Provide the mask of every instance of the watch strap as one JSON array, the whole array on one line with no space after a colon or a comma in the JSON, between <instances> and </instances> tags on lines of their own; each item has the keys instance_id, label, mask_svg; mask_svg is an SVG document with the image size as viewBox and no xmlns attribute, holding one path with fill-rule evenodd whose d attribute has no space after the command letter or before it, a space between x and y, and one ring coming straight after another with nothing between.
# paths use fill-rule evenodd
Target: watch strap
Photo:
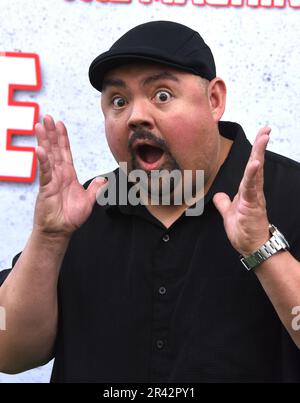
<instances>
[{"instance_id":1,"label":"watch strap","mask_svg":"<svg viewBox=\"0 0 300 403\"><path fill-rule=\"evenodd\" d=\"M269 224L269 230L272 235L270 239L256 251L250 255L241 257L241 261L244 266L247 270L252 270L273 255L280 251L289 249L289 245L286 239L274 225Z\"/></svg>"}]
</instances>

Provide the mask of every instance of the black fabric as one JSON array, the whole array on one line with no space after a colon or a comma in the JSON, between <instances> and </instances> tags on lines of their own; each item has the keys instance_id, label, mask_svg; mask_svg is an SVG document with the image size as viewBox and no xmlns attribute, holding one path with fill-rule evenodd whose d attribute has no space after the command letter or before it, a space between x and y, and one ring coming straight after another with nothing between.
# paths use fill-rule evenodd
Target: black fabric
<instances>
[{"instance_id":1,"label":"black fabric","mask_svg":"<svg viewBox=\"0 0 300 403\"><path fill-rule=\"evenodd\" d=\"M0 287L2 284L5 280L9 274L11 270L12 269L8 269L0 271ZM21 253L21 252L19 253L13 258L12 263L12 267L14 266L18 259Z\"/></svg>"},{"instance_id":2,"label":"black fabric","mask_svg":"<svg viewBox=\"0 0 300 403\"><path fill-rule=\"evenodd\" d=\"M154 62L159 63L195 74L207 79L211 80L216 77L216 71L214 59L210 49L199 34L199 33L184 25L168 21L153 21L136 26L126 33L113 44L109 51L100 54L91 64L89 70L89 78L92 85L100 91L102 91L103 79L106 72L118 66L137 60Z\"/></svg>"},{"instance_id":3,"label":"black fabric","mask_svg":"<svg viewBox=\"0 0 300 403\"><path fill-rule=\"evenodd\" d=\"M74 234L64 259L59 281L59 322L52 382L300 382L300 353L288 335L254 273L246 271L240 262L238 254L231 246L224 231L222 220L211 200L214 193L221 190L233 197L237 191L251 147L239 125L223 121L219 126L222 134L235 140L232 148L205 200L204 213L200 216L181 216L168 230L142 206L95 206L87 222ZM300 260L300 244L299 215L300 193L295 191L300 184L300 164L267 151L265 166L265 189L269 218L287 237L293 255Z\"/></svg>"},{"instance_id":4,"label":"black fabric","mask_svg":"<svg viewBox=\"0 0 300 403\"><path fill-rule=\"evenodd\" d=\"M0 272L0 284L1 286L3 282L4 282L11 270L9 269L7 269Z\"/></svg>"}]
</instances>

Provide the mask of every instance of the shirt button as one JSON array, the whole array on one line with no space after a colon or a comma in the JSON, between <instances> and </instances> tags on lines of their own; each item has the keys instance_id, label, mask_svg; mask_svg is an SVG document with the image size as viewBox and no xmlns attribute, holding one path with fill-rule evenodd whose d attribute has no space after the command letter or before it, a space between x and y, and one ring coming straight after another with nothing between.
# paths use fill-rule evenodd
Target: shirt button
<instances>
[{"instance_id":1,"label":"shirt button","mask_svg":"<svg viewBox=\"0 0 300 403\"><path fill-rule=\"evenodd\" d=\"M165 290L167 289L163 286L158 289L160 290L158 290L160 295L165 295L167 290Z\"/></svg>"},{"instance_id":2,"label":"shirt button","mask_svg":"<svg viewBox=\"0 0 300 403\"><path fill-rule=\"evenodd\" d=\"M162 340L157 340L156 343L157 348L160 350L164 347L164 341Z\"/></svg>"},{"instance_id":3,"label":"shirt button","mask_svg":"<svg viewBox=\"0 0 300 403\"><path fill-rule=\"evenodd\" d=\"M165 234L162 239L163 239L164 242L168 242L170 238L171 237L167 234Z\"/></svg>"}]
</instances>

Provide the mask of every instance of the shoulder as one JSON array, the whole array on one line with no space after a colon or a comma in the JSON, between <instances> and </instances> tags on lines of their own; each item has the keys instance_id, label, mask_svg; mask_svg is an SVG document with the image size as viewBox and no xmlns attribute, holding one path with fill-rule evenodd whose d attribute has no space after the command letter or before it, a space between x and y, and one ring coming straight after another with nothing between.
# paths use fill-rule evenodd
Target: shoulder
<instances>
[{"instance_id":1,"label":"shoulder","mask_svg":"<svg viewBox=\"0 0 300 403\"><path fill-rule=\"evenodd\" d=\"M284 192L286 197L288 192L292 189L298 193L294 195L300 200L300 163L287 157L281 155L270 151L266 151L265 158L265 165L264 169L265 173L265 185L268 189L268 184L271 189L276 189L279 191Z\"/></svg>"},{"instance_id":2,"label":"shoulder","mask_svg":"<svg viewBox=\"0 0 300 403\"><path fill-rule=\"evenodd\" d=\"M293 172L297 175L298 174L300 174L300 163L296 161L284 156L271 151L266 150L265 159L267 165L268 163L271 167L280 169L287 172L289 171Z\"/></svg>"},{"instance_id":3,"label":"shoulder","mask_svg":"<svg viewBox=\"0 0 300 403\"><path fill-rule=\"evenodd\" d=\"M300 221L300 164L296 161L273 152L267 151L265 155L264 184L264 188L267 205L269 220L281 229L283 233L287 236L291 245L295 243L297 252L300 253L300 231L298 230Z\"/></svg>"}]
</instances>

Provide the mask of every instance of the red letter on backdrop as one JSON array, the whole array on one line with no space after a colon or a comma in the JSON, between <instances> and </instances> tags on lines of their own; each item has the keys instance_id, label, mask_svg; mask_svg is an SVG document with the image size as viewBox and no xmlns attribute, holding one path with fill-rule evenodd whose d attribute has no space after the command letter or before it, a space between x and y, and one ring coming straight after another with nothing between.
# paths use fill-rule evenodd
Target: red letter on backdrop
<instances>
[{"instance_id":1,"label":"red letter on backdrop","mask_svg":"<svg viewBox=\"0 0 300 403\"><path fill-rule=\"evenodd\" d=\"M39 105L35 103L25 102L18 102L14 100L14 90L38 90L41 86L41 81L39 57L35 54L5 52L0 54L0 181L31 182L34 180L36 172L36 161L35 148L29 147L13 146L11 143L12 135L16 134L21 135L34 135L34 125L38 121L39 111Z\"/></svg>"}]
</instances>

